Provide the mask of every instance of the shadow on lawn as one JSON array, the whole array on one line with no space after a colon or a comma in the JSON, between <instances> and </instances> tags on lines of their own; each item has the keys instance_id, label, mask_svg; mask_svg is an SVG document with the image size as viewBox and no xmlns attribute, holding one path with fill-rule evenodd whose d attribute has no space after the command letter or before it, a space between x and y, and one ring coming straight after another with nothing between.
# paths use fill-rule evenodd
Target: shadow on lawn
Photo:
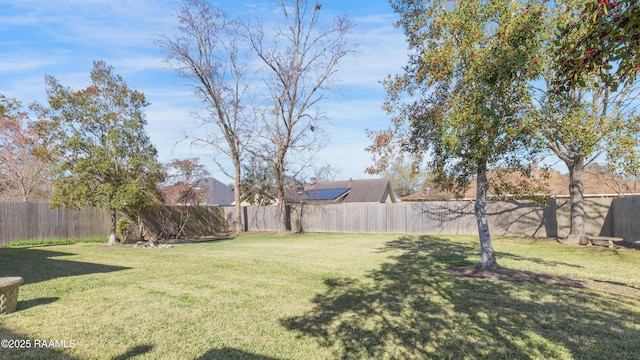
<instances>
[{"instance_id":1,"label":"shadow on lawn","mask_svg":"<svg viewBox=\"0 0 640 360\"><path fill-rule=\"evenodd\" d=\"M74 261L55 259L55 257L70 256L75 254L56 251L46 251L46 247L30 248L0 248L0 276L19 276L24 278L25 284L30 284L62 277L66 277L97 273L107 273L116 271L130 269L125 267L107 265Z\"/></svg>"},{"instance_id":2,"label":"shadow on lawn","mask_svg":"<svg viewBox=\"0 0 640 360\"><path fill-rule=\"evenodd\" d=\"M325 279L327 290L313 299L314 308L306 314L280 320L283 326L300 334L317 338L323 346L333 348L339 358L505 358L551 358L566 357L585 358L608 358L614 353L616 358L631 358L640 353L640 328L634 324L640 323L640 314L626 303L613 297L574 287L545 284L535 281L531 282L489 281L460 276L447 272L447 268L474 265L468 258L479 253L477 248L462 245L437 237L429 236L407 237L388 242L382 251L403 251L389 262L370 272L364 280L341 278Z\"/></svg>"},{"instance_id":3,"label":"shadow on lawn","mask_svg":"<svg viewBox=\"0 0 640 360\"><path fill-rule=\"evenodd\" d=\"M138 356L139 355L152 351L153 347L153 345L146 344L144 345L138 345L131 348L126 352L125 353L115 357L111 360L125 360L134 358Z\"/></svg>"},{"instance_id":4,"label":"shadow on lawn","mask_svg":"<svg viewBox=\"0 0 640 360\"><path fill-rule=\"evenodd\" d=\"M221 349L212 349L196 359L197 360L204 360L227 359L236 359L259 360L275 360L275 358L268 357L245 352L240 350L225 347Z\"/></svg>"},{"instance_id":5,"label":"shadow on lawn","mask_svg":"<svg viewBox=\"0 0 640 360\"><path fill-rule=\"evenodd\" d=\"M17 306L16 311L20 311L28 309L34 307L42 305L44 305L52 303L60 299L59 297L41 297L43 298L39 298L28 300L19 300Z\"/></svg>"}]
</instances>

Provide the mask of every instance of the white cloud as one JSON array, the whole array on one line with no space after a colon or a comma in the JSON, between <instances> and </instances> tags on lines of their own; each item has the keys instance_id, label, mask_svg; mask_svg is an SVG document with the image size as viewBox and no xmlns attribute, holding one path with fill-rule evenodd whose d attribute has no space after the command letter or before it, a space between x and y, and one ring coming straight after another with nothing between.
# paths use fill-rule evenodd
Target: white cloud
<instances>
[{"instance_id":1,"label":"white cloud","mask_svg":"<svg viewBox=\"0 0 640 360\"><path fill-rule=\"evenodd\" d=\"M204 163L213 163L204 159L211 151L190 146L188 142L175 143L183 137L181 129L192 117L191 112L200 104L184 80L176 75L164 61L161 49L152 41L163 35L170 35L174 28L176 3L172 0L28 0L16 1L0 0L3 10L0 16L0 93L17 98L26 104L34 100L45 102L44 74L54 75L63 85L76 89L86 87L90 82L89 74L93 60L105 60L132 87L144 93L152 104L147 110L148 132L159 153L161 162L178 157L202 156ZM358 15L352 19L356 24L351 41L359 44L356 53L343 59L330 97L319 105L331 122L324 127L332 141L318 156L317 165L331 164L335 169L341 169L340 178L367 176L363 171L370 163L370 155L363 150L371 142L365 135L364 128L380 129L388 125L388 117L380 107L386 95L379 81L388 75L399 72L406 61L406 45L402 33L391 25L394 20L391 10L376 4L378 13L369 13L374 5L369 6L366 1L351 1L325 0L323 9L329 15L352 12ZM252 2L239 2L235 0L217 0L216 4L237 15L246 16L257 8L262 9L264 17L278 9L270 1ZM213 173L218 173L213 165L208 168Z\"/></svg>"}]
</instances>

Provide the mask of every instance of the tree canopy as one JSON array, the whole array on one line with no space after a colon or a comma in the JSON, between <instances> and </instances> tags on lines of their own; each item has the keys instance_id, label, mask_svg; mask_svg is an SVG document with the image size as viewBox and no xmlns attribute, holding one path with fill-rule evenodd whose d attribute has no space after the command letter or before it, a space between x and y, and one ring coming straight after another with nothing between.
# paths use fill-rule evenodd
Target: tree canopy
<instances>
[{"instance_id":1,"label":"tree canopy","mask_svg":"<svg viewBox=\"0 0 640 360\"><path fill-rule=\"evenodd\" d=\"M14 99L7 98L0 93L0 200L7 201L42 201L50 198L50 184L49 169L46 163L36 156L35 152L42 142L28 122L27 113L22 110L21 103Z\"/></svg>"},{"instance_id":2,"label":"tree canopy","mask_svg":"<svg viewBox=\"0 0 640 360\"><path fill-rule=\"evenodd\" d=\"M637 11L614 2L586 2L579 0L554 1L554 12L549 11L545 46L539 57L543 63L545 88L536 97L540 104L536 124L541 143L545 146L566 165L570 176L571 233L567 241L571 243L586 243L584 222L585 216L583 205L584 189L582 177L586 166L596 161L606 161L610 170L636 177L640 170L640 161L638 157L638 136L640 128L640 119L635 112L635 104L640 94L640 89L629 63L636 60L624 51L632 51L634 35L618 33L638 19L629 19L630 23L620 24L621 16L629 16Z\"/></svg>"},{"instance_id":3,"label":"tree canopy","mask_svg":"<svg viewBox=\"0 0 640 360\"><path fill-rule=\"evenodd\" d=\"M44 142L41 154L55 163L54 192L52 206L79 207L91 205L110 211L112 223L109 243L116 242L116 211L138 212L158 196L156 185L161 181L160 166L156 160L157 152L145 131L146 117L143 111L148 104L143 93L129 88L122 77L113 73L113 68L102 61L96 61L90 74L92 85L77 91L61 85L55 77L49 75L45 77L49 107L37 104L33 107L40 116L34 127Z\"/></svg>"},{"instance_id":4,"label":"tree canopy","mask_svg":"<svg viewBox=\"0 0 640 360\"><path fill-rule=\"evenodd\" d=\"M530 117L531 99L527 84L539 74L538 53L544 8L539 1L508 2L500 1L427 1L391 0L391 6L402 17L396 24L404 30L410 50L409 59L404 74L387 79L385 83L388 94L386 109L394 115L390 129L375 133L373 145L369 149L374 155L376 165L369 170L376 172L383 169L393 156L395 149L413 154L418 160L429 156L439 186L449 189L465 189L472 177L477 177L477 199L475 209L480 237L481 255L480 269L498 266L491 242L485 207L488 169L502 166L516 166L521 162L528 163L533 129Z\"/></svg>"},{"instance_id":5,"label":"tree canopy","mask_svg":"<svg viewBox=\"0 0 640 360\"><path fill-rule=\"evenodd\" d=\"M631 84L635 82L636 75L640 67L640 8L635 0L590 0L579 2L579 8L571 10L571 14L578 14L570 22L558 24L559 31L555 39L555 43L558 48L556 52L558 81L556 85L561 89L571 88L576 84L583 86L590 76L595 75L615 91L619 84Z\"/></svg>"}]
</instances>

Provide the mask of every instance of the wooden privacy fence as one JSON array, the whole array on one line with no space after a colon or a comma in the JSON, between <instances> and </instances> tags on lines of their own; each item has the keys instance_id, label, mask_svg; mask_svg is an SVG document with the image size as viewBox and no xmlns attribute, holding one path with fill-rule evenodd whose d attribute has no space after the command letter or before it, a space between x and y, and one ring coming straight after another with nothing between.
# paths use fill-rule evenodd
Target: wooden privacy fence
<instances>
[{"instance_id":1,"label":"wooden privacy fence","mask_svg":"<svg viewBox=\"0 0 640 360\"><path fill-rule=\"evenodd\" d=\"M145 214L141 216L141 220L144 226L143 232L144 238L151 238L166 239L192 237L199 237L219 234L227 231L228 228L224 210L220 207L202 206L157 206L148 210ZM135 234L133 240L139 239L141 234Z\"/></svg>"},{"instance_id":2,"label":"wooden privacy fence","mask_svg":"<svg viewBox=\"0 0 640 360\"><path fill-rule=\"evenodd\" d=\"M298 206L290 211L293 229L298 229L301 223L303 231L318 232L354 232L387 233L450 234L477 234L477 222L474 211L475 202L461 201L442 202L376 204L372 203L311 206ZM537 206L533 201L497 201L488 203L487 210L491 233L498 235L523 236L540 236L561 237L569 234L569 205L567 200L550 200L546 207ZM586 199L585 204L588 213L587 233L599 235L612 235L612 223L609 212L611 199Z\"/></svg>"},{"instance_id":3,"label":"wooden privacy fence","mask_svg":"<svg viewBox=\"0 0 640 360\"><path fill-rule=\"evenodd\" d=\"M288 207L288 226L292 231L321 232L414 233L423 234L478 234L474 210L474 202L452 201L440 202L382 204L374 203L355 203L324 205L292 205ZM11 241L76 238L107 237L109 232L109 213L95 208L86 208L79 211L49 208L48 204L32 203L0 203L0 247L8 245ZM488 204L487 209L491 233L496 235L565 237L569 232L570 224L569 199L551 199L545 207L538 206L530 201L495 201ZM143 216L149 237L194 236L204 236L233 230L235 207L163 207L154 209ZM594 235L622 237L627 241L634 242L640 240L640 197L625 197L621 198L585 198L586 228L587 234ZM271 232L279 230L279 215L277 206L247 207L242 208L245 231L266 231Z\"/></svg>"},{"instance_id":4,"label":"wooden privacy fence","mask_svg":"<svg viewBox=\"0 0 640 360\"><path fill-rule=\"evenodd\" d=\"M477 234L477 226L474 210L475 201L450 201L446 202L397 203L393 204L365 203L351 203L324 205L292 205L288 207L289 228L294 231L319 232L409 233L428 234ZM570 230L570 210L569 199L550 199L545 206L538 206L532 201L521 200L489 202L487 208L491 234L513 236L566 237ZM623 237L628 241L640 240L640 222L638 218L640 213L640 197L627 197L623 198L586 198L584 204L586 216L585 225L587 234L594 235ZM243 208L245 223L245 231L279 231L278 208L274 206ZM234 219L235 208L224 208L227 219Z\"/></svg>"},{"instance_id":5,"label":"wooden privacy fence","mask_svg":"<svg viewBox=\"0 0 640 360\"><path fill-rule=\"evenodd\" d=\"M108 237L109 231L109 214L97 208L87 207L80 210L67 210L63 208L50 208L48 203L6 203L0 202L0 247L5 247L12 241L58 239L75 238L85 238Z\"/></svg>"},{"instance_id":6,"label":"wooden privacy fence","mask_svg":"<svg viewBox=\"0 0 640 360\"><path fill-rule=\"evenodd\" d=\"M48 203L6 203L0 202L0 247L5 247L13 241L59 239L75 238L79 239L88 238L108 238L110 231L110 213L93 207L87 207L80 210L69 210L62 208L50 208ZM223 208L209 207L159 206L149 209L141 218L144 225L143 229L147 238L195 237L218 234L227 231L227 222Z\"/></svg>"}]
</instances>

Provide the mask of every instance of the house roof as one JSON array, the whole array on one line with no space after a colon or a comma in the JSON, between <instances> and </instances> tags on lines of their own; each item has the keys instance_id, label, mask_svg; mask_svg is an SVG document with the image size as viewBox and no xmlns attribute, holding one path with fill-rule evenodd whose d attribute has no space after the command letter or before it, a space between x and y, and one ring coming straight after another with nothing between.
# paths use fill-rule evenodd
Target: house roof
<instances>
[{"instance_id":1,"label":"house roof","mask_svg":"<svg viewBox=\"0 0 640 360\"><path fill-rule=\"evenodd\" d=\"M618 176L611 174L585 171L583 178L584 194L593 195L620 195L640 192L640 185L639 183L623 179ZM569 195L569 176L552 171L548 180L549 188L549 193L555 195Z\"/></svg>"},{"instance_id":2,"label":"house roof","mask_svg":"<svg viewBox=\"0 0 640 360\"><path fill-rule=\"evenodd\" d=\"M205 204L210 205L225 206L232 205L234 201L234 194L230 187L219 181L214 178L204 178L196 183L196 187L201 188L206 190L206 192L203 199Z\"/></svg>"},{"instance_id":3,"label":"house roof","mask_svg":"<svg viewBox=\"0 0 640 360\"><path fill-rule=\"evenodd\" d=\"M537 169L532 172L532 179L527 179L515 172L501 177L502 182L506 182L512 189L529 189L530 192L529 196L547 196L564 197L569 195L569 175L563 174L556 171L550 170L546 173L542 170ZM586 197L601 196L617 196L625 194L635 194L640 193L640 183L625 180L615 175L607 173L585 171L583 175L583 192ZM440 192L432 193L421 192L417 194L413 194L403 198L402 201L428 201L447 200ZM467 190L462 197L468 199L474 199L476 196L476 180L474 179L469 185ZM489 183L497 181L494 173L488 173ZM506 196L522 197L527 195L521 193L519 194L512 193L501 195ZM494 190L490 188L487 193L488 196L498 196ZM451 194L448 199L455 197Z\"/></svg>"},{"instance_id":4,"label":"house roof","mask_svg":"<svg viewBox=\"0 0 640 360\"><path fill-rule=\"evenodd\" d=\"M583 174L583 192L585 196L616 196L640 192L640 184L623 179L613 174L600 172L593 172L586 170ZM539 189L535 195L565 196L569 196L569 175L550 170L545 176L543 170L535 170L533 174L533 181L529 180L523 180L524 178L516 173L511 174L507 179L510 183L526 183L530 182ZM473 180L464 196L466 198L476 198L476 181ZM495 193L490 189L487 195L495 195ZM489 174L489 181L496 177Z\"/></svg>"},{"instance_id":5,"label":"house roof","mask_svg":"<svg viewBox=\"0 0 640 360\"><path fill-rule=\"evenodd\" d=\"M423 189L417 193L411 194L401 198L402 202L409 202L432 201L447 201L455 198L455 194L451 192L444 191L436 188L426 188L428 189Z\"/></svg>"},{"instance_id":6,"label":"house roof","mask_svg":"<svg viewBox=\"0 0 640 360\"><path fill-rule=\"evenodd\" d=\"M357 202L384 203L385 202L396 202L396 198L391 188L389 180L383 179L372 179L351 180L323 182L312 182L304 185L304 196L296 193L296 188L292 188L287 194L286 198L288 202L294 203L302 201L331 202L342 202L346 203Z\"/></svg>"},{"instance_id":7,"label":"house roof","mask_svg":"<svg viewBox=\"0 0 640 360\"><path fill-rule=\"evenodd\" d=\"M347 196L351 189L349 188L325 188L327 189L306 190L305 193L304 201L322 201L337 200L342 197Z\"/></svg>"}]
</instances>

